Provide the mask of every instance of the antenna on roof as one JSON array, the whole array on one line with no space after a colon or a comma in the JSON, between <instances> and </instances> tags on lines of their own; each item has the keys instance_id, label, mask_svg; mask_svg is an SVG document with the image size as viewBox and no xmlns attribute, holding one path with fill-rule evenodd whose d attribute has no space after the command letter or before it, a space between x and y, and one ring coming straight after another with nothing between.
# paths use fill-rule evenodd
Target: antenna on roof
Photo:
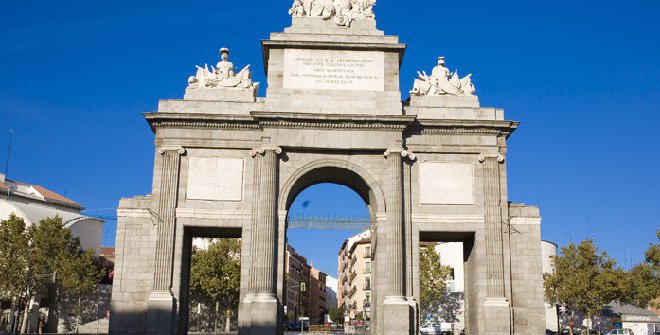
<instances>
[{"instance_id":1,"label":"antenna on roof","mask_svg":"<svg viewBox=\"0 0 660 335\"><path fill-rule=\"evenodd\" d=\"M12 145L13 133L13 129L10 129L9 134L9 141L7 151L6 162L4 172L4 179L5 181L8 176L10 159L13 149ZM10 194L11 188L8 184L6 198L8 201L9 199Z\"/></svg>"},{"instance_id":2,"label":"antenna on roof","mask_svg":"<svg viewBox=\"0 0 660 335\"><path fill-rule=\"evenodd\" d=\"M14 129L10 129L9 132L9 139L7 151L6 162L4 172L6 178L8 175L10 159L13 150L12 146L13 130Z\"/></svg>"}]
</instances>

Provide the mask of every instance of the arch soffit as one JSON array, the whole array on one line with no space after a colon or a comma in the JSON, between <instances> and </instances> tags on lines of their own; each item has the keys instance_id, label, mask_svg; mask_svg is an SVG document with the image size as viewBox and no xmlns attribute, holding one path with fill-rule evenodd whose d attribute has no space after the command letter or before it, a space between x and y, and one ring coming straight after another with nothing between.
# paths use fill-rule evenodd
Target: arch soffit
<instances>
[{"instance_id":1,"label":"arch soffit","mask_svg":"<svg viewBox=\"0 0 660 335\"><path fill-rule=\"evenodd\" d=\"M360 177L365 183L373 195L373 199L369 199L370 203L377 208L380 213L386 210L384 193L380 185L366 170L359 166L351 163L345 160L335 159L320 159L311 162L297 169L287 180L280 190L279 205L279 210L287 210L287 202L291 192L296 182L308 173L316 169L325 168L336 168L345 169L351 171ZM302 189L312 185L311 183Z\"/></svg>"}]
</instances>

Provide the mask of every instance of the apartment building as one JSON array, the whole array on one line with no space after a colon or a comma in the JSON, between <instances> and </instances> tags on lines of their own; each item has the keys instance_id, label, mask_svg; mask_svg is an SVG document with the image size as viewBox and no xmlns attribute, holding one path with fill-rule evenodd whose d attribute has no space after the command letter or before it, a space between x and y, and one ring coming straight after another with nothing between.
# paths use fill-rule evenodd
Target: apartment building
<instances>
[{"instance_id":1,"label":"apartment building","mask_svg":"<svg viewBox=\"0 0 660 335\"><path fill-rule=\"evenodd\" d=\"M337 293L338 297L338 307L344 310L347 322L358 319L369 320L371 311L371 287L372 279L371 275L372 263L372 253L371 246L370 231L367 230L345 240L339 252L338 259L338 266L339 280Z\"/></svg>"},{"instance_id":2,"label":"apartment building","mask_svg":"<svg viewBox=\"0 0 660 335\"><path fill-rule=\"evenodd\" d=\"M307 258L297 253L294 247L287 244L286 251L286 256L284 261L285 283L284 294L285 310L285 314L296 319L300 317L309 318L310 324L318 324L323 322L324 316L327 312L326 306L327 296L327 289L326 282L327 274L309 264Z\"/></svg>"},{"instance_id":3,"label":"apartment building","mask_svg":"<svg viewBox=\"0 0 660 335\"><path fill-rule=\"evenodd\" d=\"M310 324L321 324L324 320L323 316L327 313L326 306L327 297L326 280L327 275L323 272L316 268L312 264L310 270L311 275L310 278L310 284L309 295L310 303L309 307L310 313L309 315L310 319Z\"/></svg>"}]
</instances>

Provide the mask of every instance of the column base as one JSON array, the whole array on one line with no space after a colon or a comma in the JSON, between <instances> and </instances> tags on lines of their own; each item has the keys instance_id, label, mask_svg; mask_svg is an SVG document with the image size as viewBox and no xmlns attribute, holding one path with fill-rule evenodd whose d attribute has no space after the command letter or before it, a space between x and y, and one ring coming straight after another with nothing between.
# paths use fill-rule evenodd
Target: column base
<instances>
[{"instance_id":1,"label":"column base","mask_svg":"<svg viewBox=\"0 0 660 335\"><path fill-rule=\"evenodd\" d=\"M385 335L398 335L413 334L414 329L413 312L410 303L402 296L386 296L383 303L383 328L381 333Z\"/></svg>"},{"instance_id":2,"label":"column base","mask_svg":"<svg viewBox=\"0 0 660 335\"><path fill-rule=\"evenodd\" d=\"M177 329L174 327L175 307L175 299L171 292L165 291L155 291L150 293L148 302L147 321L147 325L146 334L171 334L173 329Z\"/></svg>"},{"instance_id":3,"label":"column base","mask_svg":"<svg viewBox=\"0 0 660 335\"><path fill-rule=\"evenodd\" d=\"M411 328L413 333L416 334L418 333L420 325L419 322L420 319L419 314L419 305L416 300L412 297L407 297L406 299L410 308L411 314L410 312L411 318Z\"/></svg>"},{"instance_id":4,"label":"column base","mask_svg":"<svg viewBox=\"0 0 660 335\"><path fill-rule=\"evenodd\" d=\"M485 315L484 323L485 329L488 334L499 335L509 335L511 332L511 313L509 301L503 297L487 297L484 302L484 317Z\"/></svg>"},{"instance_id":5,"label":"column base","mask_svg":"<svg viewBox=\"0 0 660 335\"><path fill-rule=\"evenodd\" d=\"M260 293L255 294L246 294L244 301L244 312L249 313L244 319L244 327L240 330L240 334L259 335L278 335L278 310L279 306L277 298L274 294Z\"/></svg>"}]
</instances>

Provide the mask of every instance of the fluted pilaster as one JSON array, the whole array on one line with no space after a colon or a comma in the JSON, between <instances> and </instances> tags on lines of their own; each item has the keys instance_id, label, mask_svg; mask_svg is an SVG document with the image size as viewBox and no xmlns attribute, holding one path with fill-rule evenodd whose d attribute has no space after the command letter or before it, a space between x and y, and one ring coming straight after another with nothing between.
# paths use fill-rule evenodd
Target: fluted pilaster
<instances>
[{"instance_id":1,"label":"fluted pilaster","mask_svg":"<svg viewBox=\"0 0 660 335\"><path fill-rule=\"evenodd\" d=\"M478 160L482 163L482 167L484 182L484 200L485 214L487 259L488 281L488 297L504 297L504 264L502 238L502 215L500 207L501 203L500 184L500 174L499 165L504 161L504 157L500 155L492 156L480 156Z\"/></svg>"},{"instance_id":2,"label":"fluted pilaster","mask_svg":"<svg viewBox=\"0 0 660 335\"><path fill-rule=\"evenodd\" d=\"M403 298L404 292L404 253L403 246L405 246L403 220L403 161L404 157L412 157L414 160L414 155L402 149L388 149L384 155L388 162L388 167L389 175L387 213L387 217L388 235L387 239L388 247L387 271L388 275L388 289L387 296Z\"/></svg>"},{"instance_id":3,"label":"fluted pilaster","mask_svg":"<svg viewBox=\"0 0 660 335\"><path fill-rule=\"evenodd\" d=\"M154 279L153 291L164 292L169 292L171 288L175 225L175 215L177 203L177 197L179 177L180 156L185 153L185 149L180 148L162 148L158 150L162 156L159 203L158 212L159 219L158 230L158 238L156 249Z\"/></svg>"},{"instance_id":4,"label":"fluted pilaster","mask_svg":"<svg viewBox=\"0 0 660 335\"><path fill-rule=\"evenodd\" d=\"M274 277L275 273L275 257L277 221L277 171L278 155L283 151L278 147L262 147L252 151L251 154L254 159L255 173L253 189L254 193L254 200L253 217L255 221L251 234L252 254L253 265L250 275L249 293L263 293L276 294Z\"/></svg>"}]
</instances>

